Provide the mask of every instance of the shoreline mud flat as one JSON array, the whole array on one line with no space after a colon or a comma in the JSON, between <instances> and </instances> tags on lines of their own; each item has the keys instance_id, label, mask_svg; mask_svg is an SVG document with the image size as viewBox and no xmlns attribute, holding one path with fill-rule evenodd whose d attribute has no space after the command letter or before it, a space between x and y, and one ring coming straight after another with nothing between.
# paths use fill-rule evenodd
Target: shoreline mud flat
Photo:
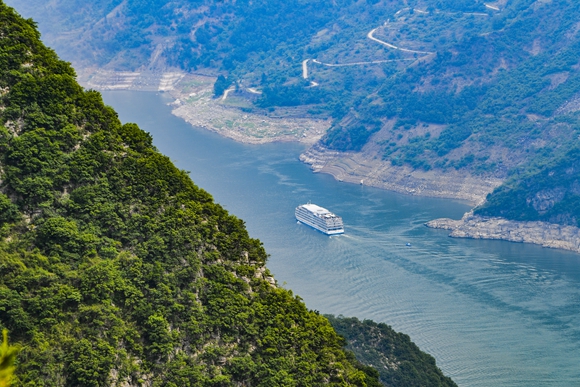
<instances>
[{"instance_id":1,"label":"shoreline mud flat","mask_svg":"<svg viewBox=\"0 0 580 387\"><path fill-rule=\"evenodd\" d=\"M77 70L77 82L87 89L94 89L103 91L107 90L126 90L156 92L164 92L173 90L176 86L187 75L179 71L164 72L136 71L115 71L93 68L83 68Z\"/></svg>"},{"instance_id":2,"label":"shoreline mud flat","mask_svg":"<svg viewBox=\"0 0 580 387\"><path fill-rule=\"evenodd\" d=\"M297 117L293 117L284 110L285 116L275 116L250 112L251 106L245 98L238 96L234 93L229 93L227 98L213 98L213 78L194 76L187 76L169 93L175 98L172 113L194 126L201 127L242 143L259 144L274 142L298 142L312 145L322 138L330 126L330 120L325 120Z\"/></svg>"},{"instance_id":3,"label":"shoreline mud flat","mask_svg":"<svg viewBox=\"0 0 580 387\"><path fill-rule=\"evenodd\" d=\"M292 109L281 109L270 114L257 114L243 109L253 110L247 99L230 92L227 97L213 98L213 87L216 77L194 74L186 74L178 71L168 72L118 72L99 69L84 69L79 72L78 81L84 87L99 90L123 90L167 92L176 100L172 103L172 113L194 126L201 127L242 143L261 144L272 142L298 142L311 145L317 142L326 132L330 126L329 120L298 117L292 114Z\"/></svg>"},{"instance_id":4,"label":"shoreline mud flat","mask_svg":"<svg viewBox=\"0 0 580 387\"><path fill-rule=\"evenodd\" d=\"M544 222L536 221L527 222L523 221L513 221L497 217L482 217L469 212L464 215L462 219L456 220L445 218L435 219L424 224L429 228L451 230L450 237L459 238L501 240L535 244L550 248L562 249L580 253L580 228L572 226L566 226Z\"/></svg>"}]
</instances>

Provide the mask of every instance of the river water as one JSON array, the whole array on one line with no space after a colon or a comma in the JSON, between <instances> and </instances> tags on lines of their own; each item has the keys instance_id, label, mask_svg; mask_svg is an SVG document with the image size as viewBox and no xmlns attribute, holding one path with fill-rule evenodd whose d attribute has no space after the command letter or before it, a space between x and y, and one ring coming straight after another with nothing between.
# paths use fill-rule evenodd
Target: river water
<instances>
[{"instance_id":1,"label":"river water","mask_svg":"<svg viewBox=\"0 0 580 387\"><path fill-rule=\"evenodd\" d=\"M188 170L195 183L208 191L229 211L244 220L251 235L263 242L270 257L267 265L279 283L302 297L309 308L323 312L371 319L391 325L394 329L408 334L421 349L435 356L438 366L461 386L580 386L580 255L528 245L497 241L480 241L447 238L447 231L427 229L423 222L440 217L459 218L470 207L465 203L449 200L406 196L373 188L338 182L326 175L313 173L297 159L304 146L295 144L244 145L192 126L171 115L167 97L153 93L116 91L103 93L105 101L116 109L123 122L136 122L153 136L155 145L182 169ZM293 215L295 207L309 200L343 216L346 235L329 237L296 222Z\"/></svg>"}]
</instances>

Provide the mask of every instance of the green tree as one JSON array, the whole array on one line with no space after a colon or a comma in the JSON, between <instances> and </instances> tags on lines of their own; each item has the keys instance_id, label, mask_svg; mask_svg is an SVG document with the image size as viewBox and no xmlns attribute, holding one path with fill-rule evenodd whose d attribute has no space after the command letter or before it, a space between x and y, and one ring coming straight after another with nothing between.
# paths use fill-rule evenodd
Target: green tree
<instances>
[{"instance_id":1,"label":"green tree","mask_svg":"<svg viewBox=\"0 0 580 387\"><path fill-rule=\"evenodd\" d=\"M14 346L9 345L8 340L8 332L5 328L2 332L3 334L3 339L2 343L0 347L0 387L10 387L11 383L13 382L15 369L16 369L15 364L17 356L20 351L20 347Z\"/></svg>"}]
</instances>

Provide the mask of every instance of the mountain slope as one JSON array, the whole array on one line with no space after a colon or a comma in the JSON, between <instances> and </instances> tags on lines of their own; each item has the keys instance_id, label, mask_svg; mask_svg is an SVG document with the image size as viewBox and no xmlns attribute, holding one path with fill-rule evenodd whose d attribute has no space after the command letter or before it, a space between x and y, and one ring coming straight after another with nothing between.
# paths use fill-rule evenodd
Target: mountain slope
<instances>
[{"instance_id":1,"label":"mountain slope","mask_svg":"<svg viewBox=\"0 0 580 387\"><path fill-rule=\"evenodd\" d=\"M267 256L259 241L249 238L242 221L230 215L151 145L151 137L132 124L121 125L112 109L103 105L100 95L77 86L73 69L41 44L33 22L19 18L11 9L0 3L0 82L2 89L0 139L2 169L0 267L0 327L10 329L12 340L24 344L17 369L18 385L75 386L135 385L200 386L252 385L259 386L294 385L376 385L375 379L342 351L342 341L325 318L309 310L290 292L276 287L264 264Z\"/></svg>"},{"instance_id":2,"label":"mountain slope","mask_svg":"<svg viewBox=\"0 0 580 387\"><path fill-rule=\"evenodd\" d=\"M74 70L41 43L34 22L20 18L13 10L0 2L0 303L0 329L8 328L12 342L24 344L17 363L17 386L305 386L324 385L357 386L379 386L377 371L358 362L351 353L344 350L344 339L337 334L325 317L308 310L300 298L277 286L265 266L267 256L260 242L249 237L242 221L230 215L153 146L151 137L133 124L121 124L114 110L104 105L98 92L84 90L76 83Z\"/></svg>"},{"instance_id":3,"label":"mountain slope","mask_svg":"<svg viewBox=\"0 0 580 387\"><path fill-rule=\"evenodd\" d=\"M580 227L580 150L574 149L568 153L555 160L551 160L524 174L519 175L511 179L488 196L487 201L482 205L475 209L474 214L484 216L499 216L509 219L521 221L541 221L571 226Z\"/></svg>"},{"instance_id":4,"label":"mountain slope","mask_svg":"<svg viewBox=\"0 0 580 387\"><path fill-rule=\"evenodd\" d=\"M417 346L411 342L408 336L394 331L391 327L383 323L377 324L369 320L360 321L356 318L336 317L328 314L327 317L337 332L343 336L348 342L347 348L353 351L357 357L365 364L375 367L380 375L380 381L387 387L401 386L412 387L418 386L456 387L455 383L449 378L445 377L435 365L435 359L419 350Z\"/></svg>"}]
</instances>

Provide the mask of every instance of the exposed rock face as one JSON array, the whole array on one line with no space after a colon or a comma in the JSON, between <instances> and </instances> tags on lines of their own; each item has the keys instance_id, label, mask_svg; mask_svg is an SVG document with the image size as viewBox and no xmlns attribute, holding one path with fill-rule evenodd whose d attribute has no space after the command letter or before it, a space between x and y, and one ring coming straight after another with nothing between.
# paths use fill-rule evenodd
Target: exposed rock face
<instances>
[{"instance_id":1,"label":"exposed rock face","mask_svg":"<svg viewBox=\"0 0 580 387\"><path fill-rule=\"evenodd\" d=\"M580 228L538 221L528 222L513 221L498 217L482 217L469 212L464 215L462 219L458 220L454 220L446 218L437 219L426 223L426 227L451 230L450 236L461 238L506 240L507 241L532 243L541 245L545 247L556 248L580 252Z\"/></svg>"},{"instance_id":2,"label":"exposed rock face","mask_svg":"<svg viewBox=\"0 0 580 387\"><path fill-rule=\"evenodd\" d=\"M528 204L532 204L533 208L541 214L544 213L554 207L554 205L561 201L564 197L566 193L566 190L560 187L559 188L547 189L537 192L533 198L527 200Z\"/></svg>"},{"instance_id":3,"label":"exposed rock face","mask_svg":"<svg viewBox=\"0 0 580 387\"><path fill-rule=\"evenodd\" d=\"M473 176L457 171L442 172L433 170L429 171L415 170L408 166L393 166L389 161L384 161L375 155L363 152L340 152L330 150L317 143L300 156L300 160L311 165L311 169L315 172L321 172L333 175L337 180L376 187L412 195L448 198L466 200L473 204L480 204L491 191L502 183L502 179Z\"/></svg>"}]
</instances>

